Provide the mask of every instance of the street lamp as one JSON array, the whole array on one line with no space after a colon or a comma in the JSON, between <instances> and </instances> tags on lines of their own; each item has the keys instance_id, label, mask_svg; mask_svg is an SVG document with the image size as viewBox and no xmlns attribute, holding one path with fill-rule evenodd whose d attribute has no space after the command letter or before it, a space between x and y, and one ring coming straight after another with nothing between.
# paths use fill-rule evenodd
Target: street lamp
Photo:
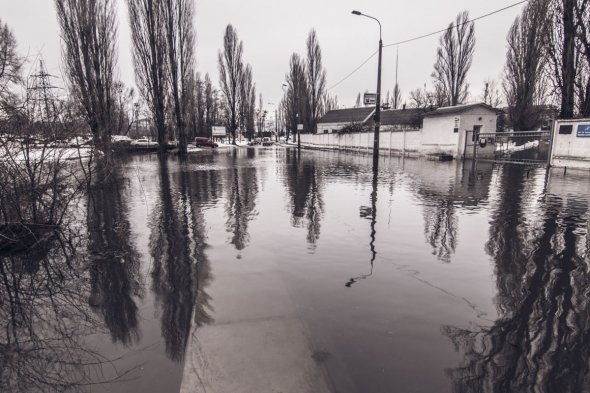
<instances>
[{"instance_id":1,"label":"street lamp","mask_svg":"<svg viewBox=\"0 0 590 393\"><path fill-rule=\"evenodd\" d=\"M277 113L278 115L277 107L274 103L270 102L266 103L275 107L275 139L278 144L278 118Z\"/></svg>"},{"instance_id":2,"label":"street lamp","mask_svg":"<svg viewBox=\"0 0 590 393\"><path fill-rule=\"evenodd\" d=\"M362 13L359 11L355 10L351 13L358 16L364 16L371 19L375 20L379 25L379 30L380 34L379 45L378 68L377 85L376 102L376 106L374 119L375 123L374 139L373 156L373 169L377 170L378 166L379 154L379 143L380 121L380 110L381 102L380 98L381 92L381 74L382 52L382 29L380 21L376 18Z\"/></svg>"}]
</instances>

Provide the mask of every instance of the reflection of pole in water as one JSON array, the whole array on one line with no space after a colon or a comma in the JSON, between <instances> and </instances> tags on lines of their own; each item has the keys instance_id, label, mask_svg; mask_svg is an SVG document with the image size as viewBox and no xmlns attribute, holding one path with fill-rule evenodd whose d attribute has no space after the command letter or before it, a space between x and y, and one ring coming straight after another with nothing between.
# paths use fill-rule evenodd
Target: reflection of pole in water
<instances>
[{"instance_id":1,"label":"reflection of pole in water","mask_svg":"<svg viewBox=\"0 0 590 393\"><path fill-rule=\"evenodd\" d=\"M371 228L370 237L371 241L369 242L371 253L370 266L370 270L368 274L363 275L356 277L351 278L345 285L346 287L350 287L359 280L365 279L371 276L373 273L374 262L377 254L375 246L376 234L376 221L377 201L378 171L377 167L373 166L373 178L372 182L371 205ZM361 207L361 217L365 217Z\"/></svg>"}]
</instances>

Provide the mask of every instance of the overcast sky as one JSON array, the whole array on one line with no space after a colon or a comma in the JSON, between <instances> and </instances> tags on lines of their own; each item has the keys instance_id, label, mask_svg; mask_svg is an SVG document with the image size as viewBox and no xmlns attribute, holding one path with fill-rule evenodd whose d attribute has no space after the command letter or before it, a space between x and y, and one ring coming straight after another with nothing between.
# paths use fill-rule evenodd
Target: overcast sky
<instances>
[{"instance_id":1,"label":"overcast sky","mask_svg":"<svg viewBox=\"0 0 590 393\"><path fill-rule=\"evenodd\" d=\"M351 10L356 9L380 19L383 26L383 40L386 44L417 36L446 27L459 11L468 10L473 18L517 2L517 0L455 0L451 1L427 0L378 1L374 0L197 0L195 22L197 37L196 59L198 72L210 74L214 82L218 80L217 57L226 24L231 23L237 28L238 36L244 43L244 60L252 65L258 92L263 94L265 103L276 103L280 98L290 56L294 51L304 55L306 38L311 28L317 29L328 79L328 86L332 86L358 66L378 47L378 24L367 18L351 15ZM61 76L60 40L53 0L0 0L0 18L10 26L15 34L20 51L30 59L29 70L40 54L44 59L51 74ZM510 26L524 5L518 6L476 22L475 28L477 41L474 62L468 77L474 98L479 97L485 78L500 78L506 54L506 36ZM409 91L430 83L438 40L438 36L399 46L399 81L404 100L407 100ZM338 96L339 105L351 106L355 103L357 92L374 91L376 87L377 56L350 78L329 92ZM119 55L118 64L120 77L127 85L134 82L126 4L125 0L116 0L119 7ZM393 89L395 78L395 47L384 48L383 65L383 94Z\"/></svg>"}]
</instances>

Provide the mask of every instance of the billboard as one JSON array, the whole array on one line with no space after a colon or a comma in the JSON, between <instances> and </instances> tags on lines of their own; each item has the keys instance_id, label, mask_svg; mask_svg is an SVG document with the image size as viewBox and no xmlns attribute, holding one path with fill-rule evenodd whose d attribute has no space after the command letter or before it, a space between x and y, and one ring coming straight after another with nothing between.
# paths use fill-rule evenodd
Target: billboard
<instances>
[{"instance_id":1,"label":"billboard","mask_svg":"<svg viewBox=\"0 0 590 393\"><path fill-rule=\"evenodd\" d=\"M376 105L376 94L372 93L365 93L364 96L364 105L367 106L372 105Z\"/></svg>"},{"instance_id":2,"label":"billboard","mask_svg":"<svg viewBox=\"0 0 590 393\"><path fill-rule=\"evenodd\" d=\"M579 124L577 127L577 137L590 137L590 124Z\"/></svg>"},{"instance_id":3,"label":"billboard","mask_svg":"<svg viewBox=\"0 0 590 393\"><path fill-rule=\"evenodd\" d=\"M225 137L226 135L226 127L224 126L213 126L212 129L212 136L215 137Z\"/></svg>"}]
</instances>

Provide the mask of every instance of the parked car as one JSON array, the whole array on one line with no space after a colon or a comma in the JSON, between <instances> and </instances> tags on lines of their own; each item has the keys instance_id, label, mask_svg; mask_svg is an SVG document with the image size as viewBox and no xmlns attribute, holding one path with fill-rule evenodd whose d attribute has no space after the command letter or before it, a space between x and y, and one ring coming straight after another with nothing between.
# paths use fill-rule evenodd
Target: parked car
<instances>
[{"instance_id":1,"label":"parked car","mask_svg":"<svg viewBox=\"0 0 590 393\"><path fill-rule=\"evenodd\" d=\"M196 147L204 147L217 148L218 144L212 141L205 137L195 137L194 139L194 143Z\"/></svg>"},{"instance_id":2,"label":"parked car","mask_svg":"<svg viewBox=\"0 0 590 393\"><path fill-rule=\"evenodd\" d=\"M142 139L135 140L131 142L131 146L134 148L139 149L155 149L158 147L158 143L150 140L146 138L140 138Z\"/></svg>"}]
</instances>

